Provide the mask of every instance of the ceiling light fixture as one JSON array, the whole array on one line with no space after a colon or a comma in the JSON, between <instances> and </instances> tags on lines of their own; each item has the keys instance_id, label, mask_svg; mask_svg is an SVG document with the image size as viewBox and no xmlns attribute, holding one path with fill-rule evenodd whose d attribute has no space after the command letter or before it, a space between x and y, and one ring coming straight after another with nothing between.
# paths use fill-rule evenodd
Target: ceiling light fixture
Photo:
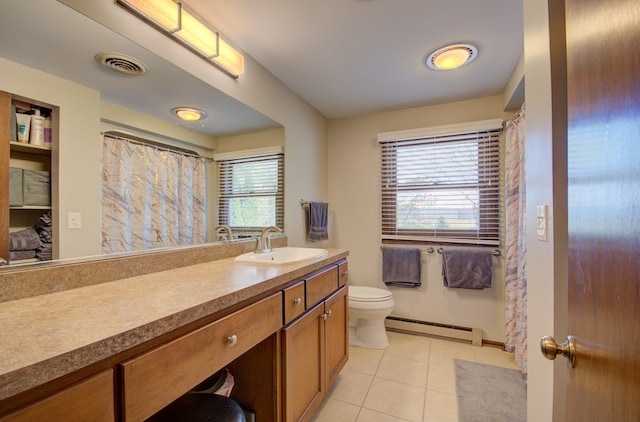
<instances>
[{"instance_id":1,"label":"ceiling light fixture","mask_svg":"<svg viewBox=\"0 0 640 422\"><path fill-rule=\"evenodd\" d=\"M478 51L476 47L468 44L455 44L453 45L445 46L431 53L425 61L428 67L434 70L453 70L472 62L478 56Z\"/></svg>"},{"instance_id":2,"label":"ceiling light fixture","mask_svg":"<svg viewBox=\"0 0 640 422\"><path fill-rule=\"evenodd\" d=\"M244 73L244 56L227 42L221 38L219 33L211 28L207 22L197 17L185 9L185 5L181 2L170 0L115 0L119 5L196 53L226 73L235 78Z\"/></svg>"},{"instance_id":3,"label":"ceiling light fixture","mask_svg":"<svg viewBox=\"0 0 640 422\"><path fill-rule=\"evenodd\" d=\"M172 112L181 119L187 121L197 121L203 119L207 117L207 112L195 108L189 107L178 107L173 109L172 108Z\"/></svg>"}]
</instances>

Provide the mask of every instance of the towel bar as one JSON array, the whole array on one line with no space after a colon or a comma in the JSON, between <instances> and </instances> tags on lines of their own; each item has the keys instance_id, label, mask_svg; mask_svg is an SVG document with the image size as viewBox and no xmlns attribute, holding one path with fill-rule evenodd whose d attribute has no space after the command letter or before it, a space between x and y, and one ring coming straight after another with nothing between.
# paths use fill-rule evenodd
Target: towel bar
<instances>
[{"instance_id":1,"label":"towel bar","mask_svg":"<svg viewBox=\"0 0 640 422\"><path fill-rule=\"evenodd\" d=\"M492 255L497 257L498 256L502 255L501 254L500 250L496 249L492 251ZM441 254L444 252L444 249L442 248L438 248L437 251L440 255ZM431 247L428 251L429 253L433 253L432 249Z\"/></svg>"}]
</instances>

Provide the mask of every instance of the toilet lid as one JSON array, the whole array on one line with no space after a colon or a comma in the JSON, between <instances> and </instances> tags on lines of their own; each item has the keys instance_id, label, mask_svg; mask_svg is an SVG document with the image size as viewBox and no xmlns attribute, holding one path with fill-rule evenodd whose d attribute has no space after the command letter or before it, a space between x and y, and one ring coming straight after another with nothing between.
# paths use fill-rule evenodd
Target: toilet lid
<instances>
[{"instance_id":1,"label":"toilet lid","mask_svg":"<svg viewBox=\"0 0 640 422\"><path fill-rule=\"evenodd\" d=\"M372 287L360 286L350 286L348 294L349 296L349 300L363 302L374 302L383 301L388 299L392 297L391 292L386 290Z\"/></svg>"}]
</instances>

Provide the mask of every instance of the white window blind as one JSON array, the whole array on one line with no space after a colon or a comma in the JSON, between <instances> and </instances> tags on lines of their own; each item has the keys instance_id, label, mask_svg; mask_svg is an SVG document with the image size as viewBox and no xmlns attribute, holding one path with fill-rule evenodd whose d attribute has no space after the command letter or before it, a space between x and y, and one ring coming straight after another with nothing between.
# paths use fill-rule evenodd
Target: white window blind
<instances>
[{"instance_id":1,"label":"white window blind","mask_svg":"<svg viewBox=\"0 0 640 422\"><path fill-rule=\"evenodd\" d=\"M235 156L225 159L215 159L218 163L219 213L218 221L220 225L227 225L236 230L257 230L269 226L276 226L283 229L284 223L284 156L282 152L239 157Z\"/></svg>"},{"instance_id":2,"label":"white window blind","mask_svg":"<svg viewBox=\"0 0 640 422\"><path fill-rule=\"evenodd\" d=\"M492 120L494 128L451 133L436 130L436 134L406 138L399 136L385 136L380 139L381 153L381 239L408 240L421 240L475 244L499 245L500 225L500 127Z\"/></svg>"}]
</instances>

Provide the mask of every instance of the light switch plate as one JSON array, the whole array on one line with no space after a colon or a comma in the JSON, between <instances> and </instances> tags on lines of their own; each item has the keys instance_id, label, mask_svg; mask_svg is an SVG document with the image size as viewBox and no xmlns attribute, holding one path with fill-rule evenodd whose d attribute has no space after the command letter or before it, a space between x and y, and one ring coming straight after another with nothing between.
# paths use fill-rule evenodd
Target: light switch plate
<instances>
[{"instance_id":1,"label":"light switch plate","mask_svg":"<svg viewBox=\"0 0 640 422\"><path fill-rule=\"evenodd\" d=\"M538 240L546 242L547 240L548 213L548 205L537 205L536 210L536 237Z\"/></svg>"},{"instance_id":2,"label":"light switch plate","mask_svg":"<svg viewBox=\"0 0 640 422\"><path fill-rule=\"evenodd\" d=\"M81 213L75 212L69 212L68 215L68 229L81 229L82 225L81 218Z\"/></svg>"}]
</instances>

